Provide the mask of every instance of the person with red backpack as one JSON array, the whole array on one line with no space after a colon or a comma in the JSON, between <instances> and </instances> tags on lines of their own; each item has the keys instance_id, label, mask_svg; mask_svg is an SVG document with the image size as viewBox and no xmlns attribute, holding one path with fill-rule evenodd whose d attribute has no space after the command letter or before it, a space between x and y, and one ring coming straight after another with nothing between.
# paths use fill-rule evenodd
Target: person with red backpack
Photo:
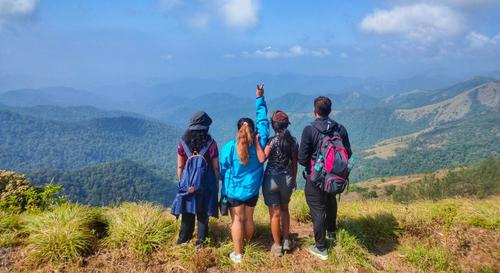
<instances>
[{"instance_id":1,"label":"person with red backpack","mask_svg":"<svg viewBox=\"0 0 500 273\"><path fill-rule=\"evenodd\" d=\"M200 248L208 234L208 220L209 216L218 217L218 184L220 172L219 165L219 155L217 144L208 132L210 126L212 122L211 118L204 112L198 112L193 114L190 120L189 126L181 140L178 146L178 164L177 175L179 180L178 191L171 208L171 213L177 217L182 214L179 236L177 244L187 243L192 238L195 225L195 216L197 223L197 236L196 247Z\"/></svg>"},{"instance_id":2,"label":"person with red backpack","mask_svg":"<svg viewBox=\"0 0 500 273\"><path fill-rule=\"evenodd\" d=\"M314 114L316 119L310 125L305 127L302 134L298 157L299 163L305 167L304 175L306 179L305 190L306 201L310 209L310 213L313 223L313 228L315 243L308 248L309 252L322 260L328 260L327 243L327 239L332 240L335 244L336 236L336 229L337 207L336 195L342 193L348 185L349 165L349 159L352 154L347 131L344 126L329 118L332 108L331 100L327 97L321 96L315 99L314 104Z\"/></svg>"}]
</instances>

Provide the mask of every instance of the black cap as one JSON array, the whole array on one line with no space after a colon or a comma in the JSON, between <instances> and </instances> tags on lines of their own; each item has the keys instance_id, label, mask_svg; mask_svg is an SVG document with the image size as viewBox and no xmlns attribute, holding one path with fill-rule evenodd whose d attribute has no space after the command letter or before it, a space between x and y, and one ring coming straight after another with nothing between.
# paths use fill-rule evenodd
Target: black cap
<instances>
[{"instance_id":1,"label":"black cap","mask_svg":"<svg viewBox=\"0 0 500 273\"><path fill-rule=\"evenodd\" d=\"M206 112L201 111L193 114L190 119L188 129L191 130L208 130L210 125L212 124L212 120L208 115Z\"/></svg>"}]
</instances>

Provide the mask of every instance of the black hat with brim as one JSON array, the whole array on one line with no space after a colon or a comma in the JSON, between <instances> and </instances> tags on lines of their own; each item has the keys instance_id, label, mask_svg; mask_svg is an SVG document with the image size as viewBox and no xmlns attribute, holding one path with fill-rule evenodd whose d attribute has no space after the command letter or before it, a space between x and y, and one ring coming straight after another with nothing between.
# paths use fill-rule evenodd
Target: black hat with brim
<instances>
[{"instance_id":1,"label":"black hat with brim","mask_svg":"<svg viewBox=\"0 0 500 273\"><path fill-rule=\"evenodd\" d=\"M201 111L193 114L190 119L188 129L191 130L208 130L210 125L212 124L212 120L208 115L206 112Z\"/></svg>"}]
</instances>

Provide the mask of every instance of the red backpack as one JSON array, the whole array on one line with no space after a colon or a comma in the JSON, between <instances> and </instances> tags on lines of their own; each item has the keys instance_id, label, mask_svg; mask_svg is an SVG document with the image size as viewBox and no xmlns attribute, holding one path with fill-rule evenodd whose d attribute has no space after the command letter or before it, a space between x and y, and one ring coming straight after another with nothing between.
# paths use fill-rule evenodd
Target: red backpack
<instances>
[{"instance_id":1,"label":"red backpack","mask_svg":"<svg viewBox=\"0 0 500 273\"><path fill-rule=\"evenodd\" d=\"M339 133L336 130L331 136L320 133L322 135L318 149L316 153L316 159L311 161L311 173L310 178L311 182L325 192L332 194L340 194L345 190L349 182L348 178L349 174L349 167L348 169L349 159L347 151L343 144L343 140Z\"/></svg>"}]
</instances>

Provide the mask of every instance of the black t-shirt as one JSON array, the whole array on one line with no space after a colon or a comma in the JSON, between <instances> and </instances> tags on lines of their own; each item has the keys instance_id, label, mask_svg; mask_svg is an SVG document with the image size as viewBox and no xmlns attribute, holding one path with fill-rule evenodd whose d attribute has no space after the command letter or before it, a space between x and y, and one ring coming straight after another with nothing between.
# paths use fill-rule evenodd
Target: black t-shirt
<instances>
[{"instance_id":1,"label":"black t-shirt","mask_svg":"<svg viewBox=\"0 0 500 273\"><path fill-rule=\"evenodd\" d=\"M271 149L268 159L268 161L265 172L268 175L277 175L281 174L290 175L292 168L292 158L285 159L286 155L281 150L279 146L279 135L274 136L268 139L267 144ZM292 146L292 155L297 155L298 151L298 146L297 142L294 137L294 143Z\"/></svg>"}]
</instances>

